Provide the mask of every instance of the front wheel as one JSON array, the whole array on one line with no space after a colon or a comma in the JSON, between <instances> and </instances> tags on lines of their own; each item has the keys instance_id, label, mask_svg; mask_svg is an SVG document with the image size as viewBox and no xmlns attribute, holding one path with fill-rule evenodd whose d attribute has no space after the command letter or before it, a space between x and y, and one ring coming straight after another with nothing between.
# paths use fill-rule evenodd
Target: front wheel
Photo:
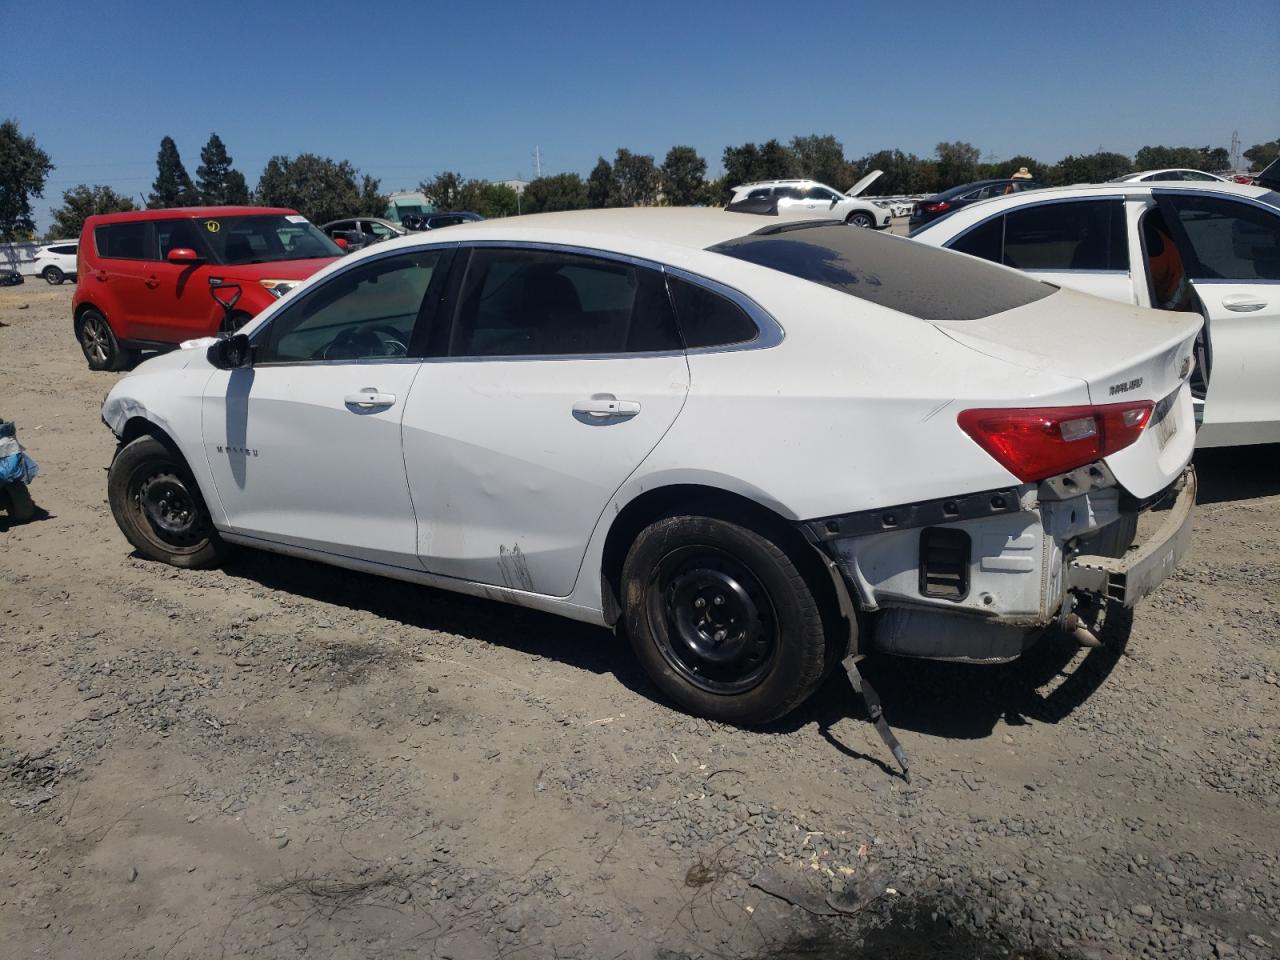
<instances>
[{"instance_id":1,"label":"front wheel","mask_svg":"<svg viewBox=\"0 0 1280 960\"><path fill-rule=\"evenodd\" d=\"M214 567L223 560L230 548L218 535L196 483L181 456L156 438L144 435L119 449L108 472L108 498L116 522L131 544L147 558L183 568Z\"/></svg>"},{"instance_id":2,"label":"front wheel","mask_svg":"<svg viewBox=\"0 0 1280 960\"><path fill-rule=\"evenodd\" d=\"M643 530L630 549L623 565L624 618L633 649L649 676L665 694L690 712L730 723L763 724L789 713L814 691L824 675L826 641L823 620L813 592L788 554L778 544L749 527L707 516L672 516Z\"/></svg>"},{"instance_id":3,"label":"front wheel","mask_svg":"<svg viewBox=\"0 0 1280 960\"><path fill-rule=\"evenodd\" d=\"M847 218L846 223L851 226L862 228L871 228L875 226L874 219L871 215L865 212L854 212Z\"/></svg>"},{"instance_id":4,"label":"front wheel","mask_svg":"<svg viewBox=\"0 0 1280 960\"><path fill-rule=\"evenodd\" d=\"M55 266L50 266L45 268L42 274L43 278L51 285L59 285L63 283L65 279L65 274L61 269Z\"/></svg>"}]
</instances>

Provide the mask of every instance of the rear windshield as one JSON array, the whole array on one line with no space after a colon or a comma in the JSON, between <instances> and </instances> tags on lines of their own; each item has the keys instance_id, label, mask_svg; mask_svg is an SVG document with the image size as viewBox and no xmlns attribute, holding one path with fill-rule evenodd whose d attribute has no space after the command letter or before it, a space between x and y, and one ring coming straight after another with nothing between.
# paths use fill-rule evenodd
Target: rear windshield
<instances>
[{"instance_id":1,"label":"rear windshield","mask_svg":"<svg viewBox=\"0 0 1280 960\"><path fill-rule=\"evenodd\" d=\"M712 246L708 250L786 273L923 320L932 321L968 321L999 313L1037 301L1056 291L1056 287L992 265L900 237L882 235L841 224L796 224L776 226Z\"/></svg>"}]
</instances>

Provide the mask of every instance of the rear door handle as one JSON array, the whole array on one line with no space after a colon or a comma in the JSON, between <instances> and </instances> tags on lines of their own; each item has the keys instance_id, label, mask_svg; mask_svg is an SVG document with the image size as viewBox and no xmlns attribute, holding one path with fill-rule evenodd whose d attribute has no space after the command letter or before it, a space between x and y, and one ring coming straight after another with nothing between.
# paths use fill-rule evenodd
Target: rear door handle
<instances>
[{"instance_id":1,"label":"rear door handle","mask_svg":"<svg viewBox=\"0 0 1280 960\"><path fill-rule=\"evenodd\" d=\"M343 400L347 405L359 408L363 410L369 410L393 405L396 401L396 395L378 392L373 388L365 388L359 392L346 395Z\"/></svg>"},{"instance_id":2,"label":"rear door handle","mask_svg":"<svg viewBox=\"0 0 1280 960\"><path fill-rule=\"evenodd\" d=\"M1254 295L1248 294L1232 294L1223 298L1222 304L1225 308L1234 312L1254 312L1267 307L1267 301L1259 299Z\"/></svg>"},{"instance_id":3,"label":"rear door handle","mask_svg":"<svg viewBox=\"0 0 1280 960\"><path fill-rule=\"evenodd\" d=\"M154 276L152 276L147 278L144 282L147 287L153 289L160 285L160 281Z\"/></svg>"},{"instance_id":4,"label":"rear door handle","mask_svg":"<svg viewBox=\"0 0 1280 960\"><path fill-rule=\"evenodd\" d=\"M574 402L572 409L574 413L597 418L620 417L633 417L640 412L641 406L639 402L624 400L619 400L611 396L603 396Z\"/></svg>"}]
</instances>

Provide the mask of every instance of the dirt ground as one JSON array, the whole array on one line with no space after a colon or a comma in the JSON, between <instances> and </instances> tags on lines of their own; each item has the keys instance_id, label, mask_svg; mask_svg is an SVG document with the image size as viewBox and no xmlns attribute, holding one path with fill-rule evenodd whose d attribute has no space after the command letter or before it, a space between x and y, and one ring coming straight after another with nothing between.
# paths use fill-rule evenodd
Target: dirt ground
<instances>
[{"instance_id":1,"label":"dirt ground","mask_svg":"<svg viewBox=\"0 0 1280 960\"><path fill-rule=\"evenodd\" d=\"M105 473L115 441L99 420L99 402L117 375L88 372L70 331L71 288L36 282L0 292L0 415L12 420L42 472L30 488L43 516L23 526L0 520L0 955L18 958L426 957L739 958L790 957L1272 957L1280 947L1280 462L1273 448L1199 457L1203 489L1194 548L1180 571L1088 656L1055 638L1007 668L883 662L871 672L915 769L906 785L839 675L804 710L768 731L745 731L690 718L662 703L612 634L528 611L246 551L221 571L181 572L134 557L105 504Z\"/></svg>"}]
</instances>

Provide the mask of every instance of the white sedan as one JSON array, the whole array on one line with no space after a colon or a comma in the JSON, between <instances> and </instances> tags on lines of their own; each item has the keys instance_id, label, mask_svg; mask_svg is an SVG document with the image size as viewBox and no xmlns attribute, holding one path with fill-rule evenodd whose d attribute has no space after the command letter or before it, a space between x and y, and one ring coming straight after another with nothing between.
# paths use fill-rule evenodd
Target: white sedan
<instances>
[{"instance_id":1,"label":"white sedan","mask_svg":"<svg viewBox=\"0 0 1280 960\"><path fill-rule=\"evenodd\" d=\"M1186 545L1194 493L1191 355L1200 320L1100 300L904 239L829 223L780 222L715 210L639 209L552 214L490 221L389 241L330 265L227 339L193 344L145 363L116 384L104 402L103 419L121 442L108 476L109 501L120 528L142 556L187 568L218 563L233 544L273 551L624 628L647 672L664 692L688 710L730 722L765 723L802 703L836 662L872 651L984 661L1015 658L1046 628L1060 626L1089 642L1088 617L1103 599L1132 605L1171 571ZM1175 501L1160 531L1128 554L1138 515L1163 499Z\"/></svg>"},{"instance_id":2,"label":"white sedan","mask_svg":"<svg viewBox=\"0 0 1280 960\"><path fill-rule=\"evenodd\" d=\"M1203 403L1199 447L1280 442L1280 273L1280 192L1226 182L1123 183L1051 189L999 197L972 205L929 224L911 235L921 243L955 250L1023 270L1034 277L1129 304L1196 313L1205 317L1207 342L1199 357L1205 380L1196 384Z\"/></svg>"}]
</instances>

